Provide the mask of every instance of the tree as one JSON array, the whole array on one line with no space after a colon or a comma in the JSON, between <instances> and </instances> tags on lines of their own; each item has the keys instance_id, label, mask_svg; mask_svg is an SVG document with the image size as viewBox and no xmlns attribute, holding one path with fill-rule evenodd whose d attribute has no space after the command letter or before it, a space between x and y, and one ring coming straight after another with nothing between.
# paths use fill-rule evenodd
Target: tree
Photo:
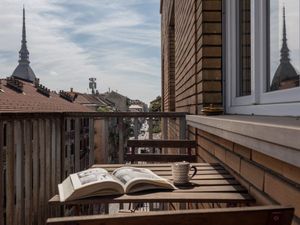
<instances>
[{"instance_id":1,"label":"tree","mask_svg":"<svg viewBox=\"0 0 300 225\"><path fill-rule=\"evenodd\" d=\"M155 100L151 101L150 104L149 111L152 112L161 112L161 96L158 96Z\"/></svg>"}]
</instances>

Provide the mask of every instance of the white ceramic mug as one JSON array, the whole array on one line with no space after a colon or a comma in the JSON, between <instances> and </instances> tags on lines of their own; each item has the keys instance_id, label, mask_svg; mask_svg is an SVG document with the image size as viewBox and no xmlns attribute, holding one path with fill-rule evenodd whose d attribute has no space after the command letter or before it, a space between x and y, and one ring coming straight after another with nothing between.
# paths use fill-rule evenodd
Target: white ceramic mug
<instances>
[{"instance_id":1,"label":"white ceramic mug","mask_svg":"<svg viewBox=\"0 0 300 225\"><path fill-rule=\"evenodd\" d=\"M183 161L185 162L177 162L172 164L172 171L173 183L179 185L181 185L188 184L191 178L195 176L197 172L197 168L194 166L190 166L190 164L191 163ZM189 172L190 170L194 170L193 174L190 177Z\"/></svg>"}]
</instances>

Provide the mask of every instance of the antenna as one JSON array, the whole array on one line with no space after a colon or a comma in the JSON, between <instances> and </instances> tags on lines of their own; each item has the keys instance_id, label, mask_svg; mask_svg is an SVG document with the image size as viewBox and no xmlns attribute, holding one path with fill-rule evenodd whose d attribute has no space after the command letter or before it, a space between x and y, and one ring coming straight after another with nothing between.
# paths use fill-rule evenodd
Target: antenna
<instances>
[{"instance_id":1,"label":"antenna","mask_svg":"<svg viewBox=\"0 0 300 225\"><path fill-rule=\"evenodd\" d=\"M97 87L96 80L96 78L89 78L89 89L93 90L92 91L92 94L95 94L95 91Z\"/></svg>"}]
</instances>

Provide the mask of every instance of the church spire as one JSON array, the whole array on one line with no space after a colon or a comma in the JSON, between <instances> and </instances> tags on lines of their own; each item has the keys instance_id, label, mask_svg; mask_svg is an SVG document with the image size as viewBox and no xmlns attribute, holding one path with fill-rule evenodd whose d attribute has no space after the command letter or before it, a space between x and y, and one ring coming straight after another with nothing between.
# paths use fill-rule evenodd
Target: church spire
<instances>
[{"instance_id":1,"label":"church spire","mask_svg":"<svg viewBox=\"0 0 300 225\"><path fill-rule=\"evenodd\" d=\"M19 52L19 58L20 56L19 62L22 63L29 64L29 52L27 48L26 31L25 14L25 9L23 5L23 18L22 35L22 39L21 44L22 42L21 48Z\"/></svg>"},{"instance_id":2,"label":"church spire","mask_svg":"<svg viewBox=\"0 0 300 225\"><path fill-rule=\"evenodd\" d=\"M33 82L35 82L34 81L36 77L34 73L29 64L30 64L29 57L29 52L27 48L26 31L25 11L25 7L23 5L23 16L22 31L22 35L21 48L19 52L19 63L12 75L12 77L26 81Z\"/></svg>"},{"instance_id":3,"label":"church spire","mask_svg":"<svg viewBox=\"0 0 300 225\"><path fill-rule=\"evenodd\" d=\"M290 51L288 47L287 40L286 24L286 20L285 5L283 8L283 37L282 41L281 56L280 62L283 63L291 62L290 61L289 53Z\"/></svg>"}]
</instances>

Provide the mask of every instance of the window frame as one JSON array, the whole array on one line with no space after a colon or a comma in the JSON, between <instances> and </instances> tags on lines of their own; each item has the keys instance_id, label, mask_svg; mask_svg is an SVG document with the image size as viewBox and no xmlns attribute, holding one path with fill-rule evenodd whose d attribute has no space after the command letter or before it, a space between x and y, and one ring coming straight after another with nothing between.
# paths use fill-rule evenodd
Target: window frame
<instances>
[{"instance_id":1,"label":"window frame","mask_svg":"<svg viewBox=\"0 0 300 225\"><path fill-rule=\"evenodd\" d=\"M251 0L251 84L251 95L245 96L237 97L237 80L238 70L237 43L238 31L237 26L238 14L237 9L239 0L231 0L229 1L224 1L225 18L224 31L225 35L224 42L225 59L223 72L225 75L225 98L226 112L230 114L246 114L280 116L300 116L300 87L269 92L267 92L267 81L269 60L269 56L267 44L268 38L268 23L269 17L267 0Z\"/></svg>"}]
</instances>

